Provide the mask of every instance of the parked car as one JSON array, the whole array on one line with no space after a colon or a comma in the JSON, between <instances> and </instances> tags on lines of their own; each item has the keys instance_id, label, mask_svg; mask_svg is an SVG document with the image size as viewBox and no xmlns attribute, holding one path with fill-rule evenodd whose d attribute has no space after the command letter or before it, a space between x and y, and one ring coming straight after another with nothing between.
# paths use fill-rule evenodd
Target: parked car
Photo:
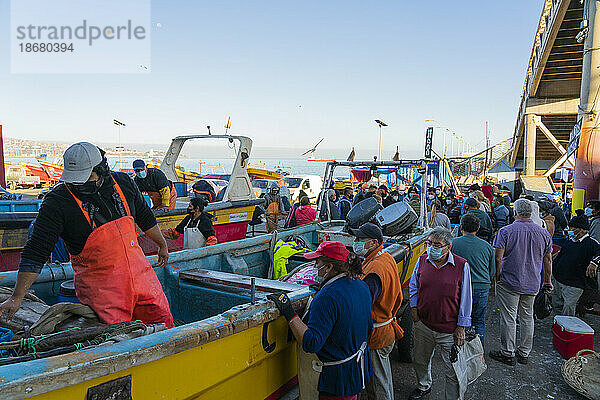
<instances>
[{"instance_id":1,"label":"parked car","mask_svg":"<svg viewBox=\"0 0 600 400\"><path fill-rule=\"evenodd\" d=\"M304 191L311 201L311 202L315 202L322 188L323 182L321 177L317 175L291 175L283 178L290 191L291 203L293 204L299 200L300 191Z\"/></svg>"}]
</instances>

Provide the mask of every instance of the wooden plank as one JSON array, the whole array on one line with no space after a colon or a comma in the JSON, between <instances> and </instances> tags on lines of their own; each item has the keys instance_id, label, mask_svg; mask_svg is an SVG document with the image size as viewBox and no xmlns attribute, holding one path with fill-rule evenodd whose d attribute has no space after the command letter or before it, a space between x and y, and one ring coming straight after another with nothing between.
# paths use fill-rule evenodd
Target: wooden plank
<instances>
[{"instance_id":1,"label":"wooden plank","mask_svg":"<svg viewBox=\"0 0 600 400\"><path fill-rule=\"evenodd\" d=\"M251 279L252 277L202 269L193 269L191 270L183 271L179 273L180 280L192 283L213 283L247 289L251 289ZM305 288L307 286L260 278L255 278L255 286L256 290L266 292L291 292Z\"/></svg>"},{"instance_id":2,"label":"wooden plank","mask_svg":"<svg viewBox=\"0 0 600 400\"><path fill-rule=\"evenodd\" d=\"M264 244L241 249L232 251L232 255L235 257L240 257L251 254L259 252L266 251L269 249L270 245L269 243L265 244Z\"/></svg>"}]
</instances>

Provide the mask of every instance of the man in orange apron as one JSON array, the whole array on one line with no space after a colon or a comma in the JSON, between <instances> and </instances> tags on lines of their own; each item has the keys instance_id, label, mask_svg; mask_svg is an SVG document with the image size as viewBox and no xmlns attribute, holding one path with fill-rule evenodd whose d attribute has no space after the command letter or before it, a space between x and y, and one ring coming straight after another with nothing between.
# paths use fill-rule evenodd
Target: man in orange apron
<instances>
[{"instance_id":1,"label":"man in orange apron","mask_svg":"<svg viewBox=\"0 0 600 400\"><path fill-rule=\"evenodd\" d=\"M369 340L374 376L361 398L393 400L394 396L392 374L389 356L396 340L402 338L403 332L395 318L402 303L402 289L395 260L390 254L383 250L383 235L381 229L376 225L369 222L356 229L351 229L351 233L357 238L352 248L357 255L365 257L362 266L364 275L363 280L369 288L372 298L371 310L374 330Z\"/></svg>"},{"instance_id":2,"label":"man in orange apron","mask_svg":"<svg viewBox=\"0 0 600 400\"><path fill-rule=\"evenodd\" d=\"M6 313L9 321L19 308L24 296L39 274L59 236L63 238L70 254L74 273L76 294L81 302L91 307L105 323L111 324L133 320L140 320L146 323L164 323L169 327L173 327L173 321L168 302L157 277L137 242L135 223L159 246L158 267L164 266L168 259L168 248L152 213L134 182L125 174L110 171L104 152L91 143L81 142L71 146L64 154L64 171L61 177L62 184L57 185L45 196L31 235L22 253L16 285L12 296L0 305L0 317Z\"/></svg>"}]
</instances>

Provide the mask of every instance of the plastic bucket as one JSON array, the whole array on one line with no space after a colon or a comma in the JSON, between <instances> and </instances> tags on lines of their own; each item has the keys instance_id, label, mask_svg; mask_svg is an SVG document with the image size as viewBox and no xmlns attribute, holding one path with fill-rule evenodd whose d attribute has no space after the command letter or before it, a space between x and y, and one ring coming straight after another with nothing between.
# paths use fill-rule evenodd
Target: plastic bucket
<instances>
[{"instance_id":1,"label":"plastic bucket","mask_svg":"<svg viewBox=\"0 0 600 400\"><path fill-rule=\"evenodd\" d=\"M185 197L188 195L187 188L187 183L185 182L173 182L173 184L177 194L177 197Z\"/></svg>"}]
</instances>

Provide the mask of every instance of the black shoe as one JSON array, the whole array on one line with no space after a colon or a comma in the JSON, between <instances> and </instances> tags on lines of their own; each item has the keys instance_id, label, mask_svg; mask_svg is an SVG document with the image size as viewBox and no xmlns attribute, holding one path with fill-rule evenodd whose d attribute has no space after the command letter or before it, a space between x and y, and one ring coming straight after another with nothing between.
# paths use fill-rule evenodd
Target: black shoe
<instances>
[{"instance_id":1,"label":"black shoe","mask_svg":"<svg viewBox=\"0 0 600 400\"><path fill-rule=\"evenodd\" d=\"M528 364L528 357L523 356L517 353L516 355L516 359L518 363L525 365Z\"/></svg>"},{"instance_id":2,"label":"black shoe","mask_svg":"<svg viewBox=\"0 0 600 400\"><path fill-rule=\"evenodd\" d=\"M425 398L431 391L431 388L430 388L426 390L425 391L421 390L417 387L417 389L416 387L408 398L408 400L417 400Z\"/></svg>"},{"instance_id":3,"label":"black shoe","mask_svg":"<svg viewBox=\"0 0 600 400\"><path fill-rule=\"evenodd\" d=\"M503 363L510 366L515 366L516 364L515 357L512 357L506 356L499 351L490 351L489 354L490 358Z\"/></svg>"}]
</instances>

